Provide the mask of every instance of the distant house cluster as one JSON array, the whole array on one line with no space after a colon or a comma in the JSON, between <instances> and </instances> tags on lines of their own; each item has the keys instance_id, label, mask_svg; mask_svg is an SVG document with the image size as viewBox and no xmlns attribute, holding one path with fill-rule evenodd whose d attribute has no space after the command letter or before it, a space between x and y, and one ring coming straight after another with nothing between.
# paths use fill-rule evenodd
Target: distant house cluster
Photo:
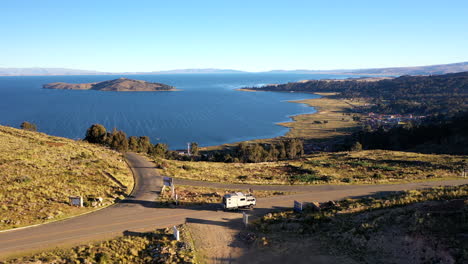
<instances>
[{"instance_id":1,"label":"distant house cluster","mask_svg":"<svg viewBox=\"0 0 468 264\"><path fill-rule=\"evenodd\" d=\"M426 116L419 116L411 114L402 115L400 114L377 114L372 112L367 114L367 118L363 122L364 125L369 125L372 129L376 129L380 127L386 128L390 128L398 126L402 126L410 123L416 125L420 123Z\"/></svg>"}]
</instances>

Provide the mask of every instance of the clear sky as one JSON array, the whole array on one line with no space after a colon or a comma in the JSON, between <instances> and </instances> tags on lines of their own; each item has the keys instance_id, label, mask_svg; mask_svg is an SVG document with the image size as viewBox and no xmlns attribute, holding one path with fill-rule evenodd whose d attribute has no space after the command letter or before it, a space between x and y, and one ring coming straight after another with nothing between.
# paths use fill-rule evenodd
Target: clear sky
<instances>
[{"instance_id":1,"label":"clear sky","mask_svg":"<svg viewBox=\"0 0 468 264\"><path fill-rule=\"evenodd\" d=\"M426 65L468 61L468 1L398 0L387 1L333 0L180 0L114 0L110 1L98 0L16 0L12 1L2 0L0 4L0 67L58 67L105 71L146 71L188 68L226 68L253 71L277 69L331 69Z\"/></svg>"}]
</instances>

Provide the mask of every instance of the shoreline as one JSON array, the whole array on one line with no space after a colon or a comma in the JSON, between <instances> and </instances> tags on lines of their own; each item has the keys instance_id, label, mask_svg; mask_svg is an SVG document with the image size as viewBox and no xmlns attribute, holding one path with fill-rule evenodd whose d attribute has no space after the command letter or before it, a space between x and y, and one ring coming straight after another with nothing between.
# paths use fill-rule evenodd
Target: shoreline
<instances>
[{"instance_id":1,"label":"shoreline","mask_svg":"<svg viewBox=\"0 0 468 264\"><path fill-rule=\"evenodd\" d=\"M351 114L353 108L364 105L365 101L329 98L337 93L312 93L322 96L319 98L307 99L290 101L288 102L305 104L316 109L315 113L295 115L291 117L293 121L278 123L279 125L290 128L290 131L284 136L292 138L301 138L306 140L310 139L319 140L327 140L336 137L348 135L359 126L358 122L353 120L352 115L359 115L355 113Z\"/></svg>"},{"instance_id":2,"label":"shoreline","mask_svg":"<svg viewBox=\"0 0 468 264\"><path fill-rule=\"evenodd\" d=\"M365 101L360 101L354 100L329 98L337 93L319 93L307 93L322 96L317 98L295 100L287 101L289 103L295 103L304 104L315 109L314 113L299 114L290 116L291 121L274 123L277 125L285 127L290 130L281 136L269 138L240 141L218 145L203 147L200 149L209 151L229 148L243 142L248 143L273 143L282 139L293 138L299 138L306 141L313 140L317 143L329 141L352 133L359 126L358 122L354 121L350 114L350 110L357 106L365 104ZM272 92L270 91L262 91L246 89L235 89L236 91L251 92ZM273 91L277 93L282 91ZM328 121L326 124L322 121Z\"/></svg>"}]
</instances>

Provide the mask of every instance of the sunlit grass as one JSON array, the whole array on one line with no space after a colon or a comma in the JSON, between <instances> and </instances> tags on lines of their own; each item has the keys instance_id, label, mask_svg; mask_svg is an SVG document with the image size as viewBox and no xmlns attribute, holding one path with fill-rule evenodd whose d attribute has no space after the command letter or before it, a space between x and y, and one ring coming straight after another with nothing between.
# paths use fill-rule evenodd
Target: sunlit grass
<instances>
[{"instance_id":1,"label":"sunlit grass","mask_svg":"<svg viewBox=\"0 0 468 264\"><path fill-rule=\"evenodd\" d=\"M153 232L137 233L139 232L127 232L124 236L94 244L83 245L71 248L64 248L47 251L29 256L19 257L2 262L11 264L28 263L41 263L45 264L60 263L194 263L192 248L184 242L179 242L173 239L172 233L172 229L160 229ZM184 235L185 231L182 231L182 239L185 240Z\"/></svg>"},{"instance_id":2,"label":"sunlit grass","mask_svg":"<svg viewBox=\"0 0 468 264\"><path fill-rule=\"evenodd\" d=\"M127 187L126 193L133 189L133 177L121 154L95 145L63 138L49 136L45 134L0 126L0 229L5 229L46 222L51 220L60 219L89 211L94 209L89 207L81 208L72 207L68 204L69 196L94 196L103 197L105 204L113 203L116 198L120 197L124 194L118 185L105 176L105 172L110 173Z\"/></svg>"},{"instance_id":3,"label":"sunlit grass","mask_svg":"<svg viewBox=\"0 0 468 264\"><path fill-rule=\"evenodd\" d=\"M463 160L467 160L468 156L442 155L423 154L407 152L376 150L367 150L369 151L350 152L324 153L309 155L299 160L257 163L235 163L179 161L169 160L157 160L160 172L165 175L181 178L217 182L263 184L344 184L361 183L365 184L409 182L416 181L451 179L461 177L460 166Z\"/></svg>"},{"instance_id":4,"label":"sunlit grass","mask_svg":"<svg viewBox=\"0 0 468 264\"><path fill-rule=\"evenodd\" d=\"M359 123L353 120L351 112L355 106L361 106L366 103L363 101L339 99L334 99L327 97L321 97L323 98L301 100L292 102L306 104L315 108L317 112L313 114L308 114L293 116L293 122L280 123L283 125L292 129L286 134L286 137L308 139L320 140L333 138L339 136L348 135L355 131L359 128Z\"/></svg>"}]
</instances>

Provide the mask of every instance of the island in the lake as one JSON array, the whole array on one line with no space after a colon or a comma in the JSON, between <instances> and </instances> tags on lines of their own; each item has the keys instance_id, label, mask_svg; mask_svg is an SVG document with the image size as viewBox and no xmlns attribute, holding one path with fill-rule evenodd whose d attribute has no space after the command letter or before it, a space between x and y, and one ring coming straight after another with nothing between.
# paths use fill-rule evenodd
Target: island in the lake
<instances>
[{"instance_id":1,"label":"island in the lake","mask_svg":"<svg viewBox=\"0 0 468 264\"><path fill-rule=\"evenodd\" d=\"M175 87L160 83L156 83L148 82L140 80L136 80L124 78L117 79L100 82L92 83L83 83L79 84L75 83L69 83L57 82L45 84L44 83L43 88L48 89L77 90L88 90L111 91L125 92L148 91L176 91Z\"/></svg>"}]
</instances>

